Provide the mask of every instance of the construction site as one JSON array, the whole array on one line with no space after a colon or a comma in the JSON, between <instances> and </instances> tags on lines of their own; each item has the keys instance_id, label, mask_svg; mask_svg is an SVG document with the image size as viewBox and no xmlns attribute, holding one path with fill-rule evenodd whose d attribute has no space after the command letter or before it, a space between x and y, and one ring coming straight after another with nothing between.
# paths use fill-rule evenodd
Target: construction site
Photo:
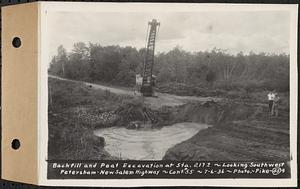
<instances>
[{"instance_id":1,"label":"construction site","mask_svg":"<svg viewBox=\"0 0 300 189\"><path fill-rule=\"evenodd\" d=\"M259 100L253 99L244 99L240 97L221 94L213 94L206 91L202 91L205 95L190 96L177 94L172 92L165 93L161 90L157 90L158 81L153 72L155 64L155 56L156 36L161 24L155 19L148 22L146 49L141 72L131 76L135 78L136 86L129 88L102 84L86 81L82 81L50 74L48 78L49 94L48 120L49 134L48 151L49 159L105 159L164 160L225 161L255 161L259 160L270 161L274 160L287 162L291 160L289 147L290 143L289 134L289 103L280 106L280 116L271 118L268 111L268 106L263 99Z\"/></svg>"}]
</instances>

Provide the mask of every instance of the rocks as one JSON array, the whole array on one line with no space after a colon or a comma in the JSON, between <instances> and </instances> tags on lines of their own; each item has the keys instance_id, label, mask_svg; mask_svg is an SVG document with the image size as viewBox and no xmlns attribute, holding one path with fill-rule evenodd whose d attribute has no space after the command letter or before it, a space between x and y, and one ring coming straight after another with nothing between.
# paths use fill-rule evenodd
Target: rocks
<instances>
[{"instance_id":1,"label":"rocks","mask_svg":"<svg viewBox=\"0 0 300 189\"><path fill-rule=\"evenodd\" d=\"M141 126L142 122L138 121L132 121L134 122L130 122L126 127L128 129L139 129Z\"/></svg>"},{"instance_id":2,"label":"rocks","mask_svg":"<svg viewBox=\"0 0 300 189\"><path fill-rule=\"evenodd\" d=\"M134 130L141 129L146 130L151 129L155 127L156 127L156 125L151 123L150 121L146 122L140 121L132 121L134 122L130 122L126 127L128 129L136 129Z\"/></svg>"},{"instance_id":3,"label":"rocks","mask_svg":"<svg viewBox=\"0 0 300 189\"><path fill-rule=\"evenodd\" d=\"M110 126L115 123L118 119L118 116L112 111L101 112L103 111L101 109L99 112L99 110L84 108L76 108L78 109L73 112L75 113L77 118L82 122L93 125Z\"/></svg>"}]
</instances>

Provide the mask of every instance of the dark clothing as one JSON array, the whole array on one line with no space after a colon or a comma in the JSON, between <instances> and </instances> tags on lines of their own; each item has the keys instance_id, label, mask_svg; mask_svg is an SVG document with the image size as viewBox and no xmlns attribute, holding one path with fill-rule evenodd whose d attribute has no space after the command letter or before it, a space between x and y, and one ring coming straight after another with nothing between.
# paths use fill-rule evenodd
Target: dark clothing
<instances>
[{"instance_id":1,"label":"dark clothing","mask_svg":"<svg viewBox=\"0 0 300 189\"><path fill-rule=\"evenodd\" d=\"M269 100L269 111L272 112L273 105L274 101L273 100Z\"/></svg>"}]
</instances>

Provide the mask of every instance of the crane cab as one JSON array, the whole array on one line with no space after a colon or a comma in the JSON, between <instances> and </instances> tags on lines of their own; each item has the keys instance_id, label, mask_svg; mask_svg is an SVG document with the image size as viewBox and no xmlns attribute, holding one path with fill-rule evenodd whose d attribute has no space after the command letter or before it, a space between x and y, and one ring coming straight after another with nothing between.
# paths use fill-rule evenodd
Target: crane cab
<instances>
[{"instance_id":1,"label":"crane cab","mask_svg":"<svg viewBox=\"0 0 300 189\"><path fill-rule=\"evenodd\" d=\"M148 97L155 96L154 93L154 88L156 81L156 76L154 75L147 77L146 79L141 76L141 74L136 74L136 85L135 94L139 94L139 95Z\"/></svg>"},{"instance_id":2,"label":"crane cab","mask_svg":"<svg viewBox=\"0 0 300 189\"><path fill-rule=\"evenodd\" d=\"M140 92L144 95L142 96L151 97L155 96L154 93L154 88L156 80L156 78L153 74L152 77L150 76L146 78L146 83L144 80L140 90Z\"/></svg>"}]
</instances>

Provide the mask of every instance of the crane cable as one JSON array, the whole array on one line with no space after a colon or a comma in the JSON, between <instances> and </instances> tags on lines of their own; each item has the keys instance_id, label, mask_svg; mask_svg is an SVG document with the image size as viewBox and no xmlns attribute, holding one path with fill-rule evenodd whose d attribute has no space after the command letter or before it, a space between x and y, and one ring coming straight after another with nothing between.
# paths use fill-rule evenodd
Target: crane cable
<instances>
[{"instance_id":1,"label":"crane cable","mask_svg":"<svg viewBox=\"0 0 300 189\"><path fill-rule=\"evenodd\" d=\"M147 49L148 36L149 28L149 24L148 24L146 37L145 42L145 49Z\"/></svg>"},{"instance_id":2,"label":"crane cable","mask_svg":"<svg viewBox=\"0 0 300 189\"><path fill-rule=\"evenodd\" d=\"M160 25L159 23L156 35L156 42L158 39L159 33Z\"/></svg>"}]
</instances>

